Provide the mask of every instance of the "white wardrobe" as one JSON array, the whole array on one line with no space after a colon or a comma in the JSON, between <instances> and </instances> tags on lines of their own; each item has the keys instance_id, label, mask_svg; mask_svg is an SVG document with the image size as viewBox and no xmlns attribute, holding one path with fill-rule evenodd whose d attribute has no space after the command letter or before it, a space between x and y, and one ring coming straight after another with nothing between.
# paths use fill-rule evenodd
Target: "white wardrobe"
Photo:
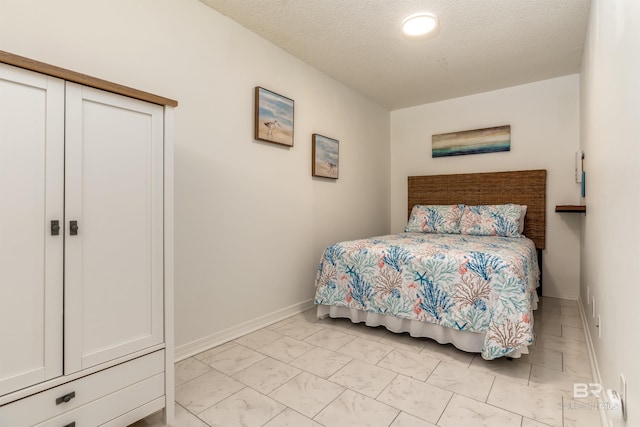
<instances>
[{"instance_id":1,"label":"white wardrobe","mask_svg":"<svg viewBox=\"0 0 640 427\"><path fill-rule=\"evenodd\" d=\"M67 427L126 426L164 407L167 421L173 418L172 267L172 107L178 104L172 101L2 52L0 56L0 107L0 427L46 426Z\"/></svg>"}]
</instances>

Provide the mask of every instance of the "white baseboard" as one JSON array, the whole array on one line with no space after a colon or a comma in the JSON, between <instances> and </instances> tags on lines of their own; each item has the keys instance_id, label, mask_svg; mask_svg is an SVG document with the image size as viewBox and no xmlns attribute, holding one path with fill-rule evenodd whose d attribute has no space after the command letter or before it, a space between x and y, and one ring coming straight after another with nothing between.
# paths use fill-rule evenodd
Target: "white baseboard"
<instances>
[{"instance_id":1,"label":"white baseboard","mask_svg":"<svg viewBox=\"0 0 640 427\"><path fill-rule=\"evenodd\" d=\"M252 332L289 317L302 312L313 307L313 298L302 302L297 303L274 312L254 319L208 336L177 347L175 349L175 361L178 362L199 353Z\"/></svg>"},{"instance_id":2,"label":"white baseboard","mask_svg":"<svg viewBox=\"0 0 640 427\"><path fill-rule=\"evenodd\" d=\"M591 366L592 376L595 384L602 384L602 381L592 340L588 327L588 323L586 313L581 298L577 299L581 319L585 336ZM597 398L601 423L602 427L609 427L609 422L605 410L606 403L602 397Z\"/></svg>"},{"instance_id":3,"label":"white baseboard","mask_svg":"<svg viewBox=\"0 0 640 427\"><path fill-rule=\"evenodd\" d=\"M574 295L561 294L553 295L549 295L544 293L544 290L543 292L543 297L547 297L561 299L570 300L574 301L579 300L579 297Z\"/></svg>"}]
</instances>

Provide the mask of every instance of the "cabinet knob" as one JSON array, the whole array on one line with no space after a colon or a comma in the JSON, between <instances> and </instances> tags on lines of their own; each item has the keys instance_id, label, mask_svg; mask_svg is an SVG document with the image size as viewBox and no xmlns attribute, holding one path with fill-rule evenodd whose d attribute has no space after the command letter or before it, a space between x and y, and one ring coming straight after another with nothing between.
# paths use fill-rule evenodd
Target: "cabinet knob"
<instances>
[{"instance_id":1,"label":"cabinet knob","mask_svg":"<svg viewBox=\"0 0 640 427\"><path fill-rule=\"evenodd\" d=\"M59 220L52 220L51 223L51 235L59 235L60 226L59 224Z\"/></svg>"},{"instance_id":2,"label":"cabinet knob","mask_svg":"<svg viewBox=\"0 0 640 427\"><path fill-rule=\"evenodd\" d=\"M72 221L70 221L70 235L77 235L79 227L78 226L78 221L74 220Z\"/></svg>"},{"instance_id":3,"label":"cabinet knob","mask_svg":"<svg viewBox=\"0 0 640 427\"><path fill-rule=\"evenodd\" d=\"M75 392L71 392L63 396L56 398L56 405L62 404L63 403L67 403L72 399L75 397Z\"/></svg>"}]
</instances>

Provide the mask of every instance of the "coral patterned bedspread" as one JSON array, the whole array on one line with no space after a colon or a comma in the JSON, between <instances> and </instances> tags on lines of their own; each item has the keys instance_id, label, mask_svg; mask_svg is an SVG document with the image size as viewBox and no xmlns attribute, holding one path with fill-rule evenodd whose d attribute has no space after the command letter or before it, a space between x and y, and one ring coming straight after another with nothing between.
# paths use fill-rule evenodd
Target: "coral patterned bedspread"
<instances>
[{"instance_id":1,"label":"coral patterned bedspread","mask_svg":"<svg viewBox=\"0 0 640 427\"><path fill-rule=\"evenodd\" d=\"M533 343L533 322L531 310L539 280L539 271L535 246L531 239L451 234L403 233L333 244L324 251L317 273L315 303L339 306L437 324L459 330L486 333L481 357L489 360L504 356L513 350Z\"/></svg>"}]
</instances>

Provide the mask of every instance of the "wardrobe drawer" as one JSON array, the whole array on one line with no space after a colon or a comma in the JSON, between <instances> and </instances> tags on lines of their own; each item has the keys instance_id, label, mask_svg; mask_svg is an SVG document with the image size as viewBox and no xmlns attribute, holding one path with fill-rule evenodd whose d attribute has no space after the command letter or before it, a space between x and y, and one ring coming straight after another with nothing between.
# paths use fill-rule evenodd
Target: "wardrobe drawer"
<instances>
[{"instance_id":1,"label":"wardrobe drawer","mask_svg":"<svg viewBox=\"0 0 640 427\"><path fill-rule=\"evenodd\" d=\"M0 426L13 426L18 427L35 425L87 404L109 394L114 393L127 387L163 372L164 368L164 349L95 373L16 401L0 407Z\"/></svg>"},{"instance_id":2,"label":"wardrobe drawer","mask_svg":"<svg viewBox=\"0 0 640 427\"><path fill-rule=\"evenodd\" d=\"M150 378L144 380L85 405L39 424L33 427L61 427L65 426L84 427L96 427L108 422L119 416L135 409L163 396L164 392L164 378L163 374L158 374Z\"/></svg>"}]
</instances>

